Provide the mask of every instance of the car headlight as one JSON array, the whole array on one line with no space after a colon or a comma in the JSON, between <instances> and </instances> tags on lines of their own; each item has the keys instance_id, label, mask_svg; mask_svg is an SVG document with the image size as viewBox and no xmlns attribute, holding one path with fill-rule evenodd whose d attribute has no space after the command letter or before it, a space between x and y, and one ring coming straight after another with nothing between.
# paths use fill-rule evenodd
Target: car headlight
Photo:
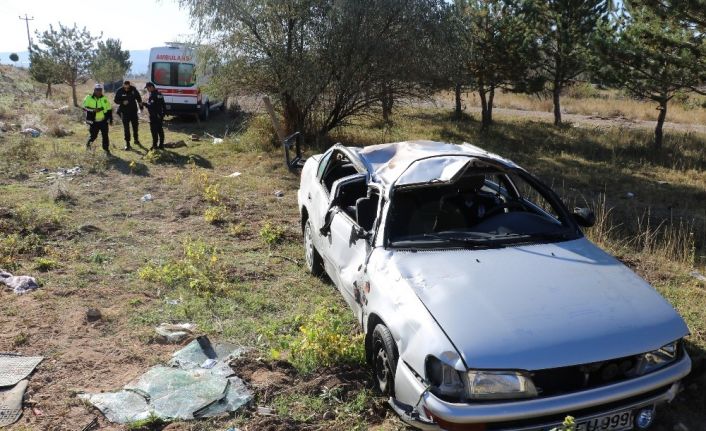
<instances>
[{"instance_id":1,"label":"car headlight","mask_svg":"<svg viewBox=\"0 0 706 431\"><path fill-rule=\"evenodd\" d=\"M679 341L675 341L656 350L642 354L638 359L636 367L636 375L643 375L657 370L673 362L677 359L679 348Z\"/></svg>"},{"instance_id":2,"label":"car headlight","mask_svg":"<svg viewBox=\"0 0 706 431\"><path fill-rule=\"evenodd\" d=\"M537 396L537 391L531 379L523 373L511 371L478 371L472 370L467 373L468 384L466 396L470 400L485 400L516 399L531 398Z\"/></svg>"},{"instance_id":3,"label":"car headlight","mask_svg":"<svg viewBox=\"0 0 706 431\"><path fill-rule=\"evenodd\" d=\"M451 401L496 400L519 399L537 397L537 391L531 379L523 373L512 371L484 371L472 370L464 373L442 362L436 357L428 356L426 363L426 375L430 385L431 392L444 399Z\"/></svg>"},{"instance_id":4,"label":"car headlight","mask_svg":"<svg viewBox=\"0 0 706 431\"><path fill-rule=\"evenodd\" d=\"M429 355L426 360L426 377L431 386L430 388L431 392L440 397L452 401L459 401L463 399L465 394L465 386L462 377L462 372L457 371L456 369L442 362L437 358Z\"/></svg>"}]
</instances>

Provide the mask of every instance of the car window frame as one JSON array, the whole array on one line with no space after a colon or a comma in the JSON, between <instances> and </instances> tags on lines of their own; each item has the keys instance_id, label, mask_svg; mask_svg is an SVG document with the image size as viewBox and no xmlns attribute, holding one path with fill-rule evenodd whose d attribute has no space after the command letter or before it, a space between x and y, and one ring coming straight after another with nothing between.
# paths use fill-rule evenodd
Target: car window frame
<instances>
[{"instance_id":1,"label":"car window frame","mask_svg":"<svg viewBox=\"0 0 706 431\"><path fill-rule=\"evenodd\" d=\"M515 174L530 184L534 188L546 199L550 202L555 202L560 214L566 221L567 226L565 228L567 232L571 232L573 239L579 239L585 236L573 218L569 210L558 195L550 187L545 185L542 181L524 169L519 167L512 167L504 166L493 160L487 158L474 156L474 157L495 167L500 171L510 174ZM385 215L382 243L383 248L388 249L396 249L391 244L389 235L390 229L389 217L393 214L394 206L394 195L397 189L409 189L421 187L417 185L408 185L410 186L392 187L389 193L389 208ZM520 194L510 176L508 175L509 182L512 186L512 193L524 200L524 196ZM558 221L563 227L563 223L550 215L550 218ZM422 186L425 187L433 187L440 184ZM445 247L440 247L436 250L441 250ZM540 207L539 209L544 212Z\"/></svg>"}]
</instances>

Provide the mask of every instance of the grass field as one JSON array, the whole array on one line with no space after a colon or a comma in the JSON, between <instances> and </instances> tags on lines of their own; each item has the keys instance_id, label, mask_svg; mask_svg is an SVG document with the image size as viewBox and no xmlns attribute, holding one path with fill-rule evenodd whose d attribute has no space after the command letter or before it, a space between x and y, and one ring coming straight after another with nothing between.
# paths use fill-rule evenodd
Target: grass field
<instances>
[{"instance_id":1,"label":"grass field","mask_svg":"<svg viewBox=\"0 0 706 431\"><path fill-rule=\"evenodd\" d=\"M248 430L331 429L406 429L370 388L368 376L361 366L360 338L340 296L329 282L309 276L304 269L296 199L298 177L285 169L281 152L271 145L270 128L264 117L222 112L206 124L176 119L167 122L167 141L185 141L186 147L158 152L113 150L117 157L107 160L100 150L85 151L85 131L76 112L56 113L66 94L60 87L56 101L25 103L20 95L40 91L20 76L12 76L15 94L2 94L1 121L7 124L37 122L71 134L61 137L25 138L15 131L0 133L0 266L14 273L36 275L43 288L22 297L0 290L0 350L46 356L30 381L29 398L40 414L28 410L13 430L77 430L98 416L102 429L119 429L74 396L80 391L108 391L117 389L156 363L164 362L177 347L155 343L153 327L162 322L193 322L214 340L229 340L251 349L234 367L256 392L255 404L273 408L276 416L261 416L250 410L231 418L168 425L170 430L224 430L233 425ZM647 279L674 304L691 326L689 345L696 367L677 403L662 410L658 430L672 430L679 422L691 430L703 430L706 380L706 286L688 274L696 269L704 273L706 246L706 158L703 135L667 134L664 153L654 154L649 150L649 132L618 130L597 133L589 129L552 127L547 124L504 120L482 135L475 121L454 121L446 111L427 109L398 111L391 127L366 121L337 131L331 138L356 146L416 138L472 142L517 161L553 186L570 203L589 203L598 209L600 223L587 234ZM87 323L85 313L90 306L102 310L99 322ZM52 172L81 165L80 175L60 177ZM111 141L122 148L122 127L111 128ZM205 133L221 137L226 129L236 131L218 146ZM334 345L322 342L332 334L344 334ZM147 124L141 123L141 141L149 143ZM149 193L154 200L142 203L141 197Z\"/></svg>"},{"instance_id":2,"label":"grass field","mask_svg":"<svg viewBox=\"0 0 706 431\"><path fill-rule=\"evenodd\" d=\"M656 121L658 113L656 103L649 101L637 100L628 95L615 90L600 90L589 84L582 83L566 89L561 100L562 112L566 114L575 114L607 119L618 118L630 120L641 120ZM669 103L666 121L674 123L689 124L706 124L706 97L695 94L680 94ZM499 91L496 95L494 102L495 107L530 111L553 112L553 106L551 94L543 96L519 94ZM466 92L463 100L470 106L480 106L478 95L472 92ZM453 100L453 95L449 93L444 96L446 100Z\"/></svg>"}]
</instances>

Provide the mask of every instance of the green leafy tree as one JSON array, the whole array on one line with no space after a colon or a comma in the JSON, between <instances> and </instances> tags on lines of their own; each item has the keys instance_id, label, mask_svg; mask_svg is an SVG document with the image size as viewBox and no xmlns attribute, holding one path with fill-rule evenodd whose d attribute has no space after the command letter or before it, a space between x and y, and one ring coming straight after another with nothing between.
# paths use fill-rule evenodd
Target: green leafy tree
<instances>
[{"instance_id":1,"label":"green leafy tree","mask_svg":"<svg viewBox=\"0 0 706 431\"><path fill-rule=\"evenodd\" d=\"M628 3L628 11L616 20L616 27L612 37L601 41L600 50L602 67L598 72L603 78L625 88L637 98L655 101L658 105L658 114L654 137L654 150L661 149L663 141L663 127L667 113L668 103L679 91L690 91L706 79L706 65L703 60L704 56L704 34L684 25L674 17L661 16L644 6L631 7Z\"/></svg>"},{"instance_id":2,"label":"green leafy tree","mask_svg":"<svg viewBox=\"0 0 706 431\"><path fill-rule=\"evenodd\" d=\"M90 67L91 72L96 80L102 82L113 82L122 79L131 67L130 54L128 50L122 50L120 39L113 39L109 38L104 41L99 41L97 50Z\"/></svg>"},{"instance_id":3,"label":"green leafy tree","mask_svg":"<svg viewBox=\"0 0 706 431\"><path fill-rule=\"evenodd\" d=\"M580 75L588 71L595 56L595 44L599 31L608 20L612 0L528 0L524 4L528 21L533 23L538 37L541 60L538 65L549 86L554 106L554 124L558 126L562 122L561 111L561 95L564 89L574 83Z\"/></svg>"},{"instance_id":4,"label":"green leafy tree","mask_svg":"<svg viewBox=\"0 0 706 431\"><path fill-rule=\"evenodd\" d=\"M72 90L72 99L74 106L78 106L76 90L77 85L86 81L89 76L89 69L95 54L95 42L99 37L93 37L86 28L79 29L75 23L72 27L65 26L60 23L57 29L50 25L49 29L41 33L36 31L38 44L32 46L31 51L52 59L57 67L57 72L62 82L68 84Z\"/></svg>"},{"instance_id":5,"label":"green leafy tree","mask_svg":"<svg viewBox=\"0 0 706 431\"><path fill-rule=\"evenodd\" d=\"M30 64L29 71L31 75L36 81L47 85L45 97L49 98L52 94L52 85L58 84L62 82L59 64L45 52L32 51L30 54Z\"/></svg>"},{"instance_id":6,"label":"green leafy tree","mask_svg":"<svg viewBox=\"0 0 706 431\"><path fill-rule=\"evenodd\" d=\"M536 41L519 10L513 2L501 0L458 0L456 4L456 10L462 27L460 53L471 79L471 84L480 97L481 105L481 127L484 129L491 126L495 92L498 88L514 91L526 91L541 87L541 78L533 72L538 55Z\"/></svg>"},{"instance_id":7,"label":"green leafy tree","mask_svg":"<svg viewBox=\"0 0 706 431\"><path fill-rule=\"evenodd\" d=\"M413 68L426 64L421 57L428 42L423 30L428 28L424 20L435 15L434 11L442 2L438 0L294 0L290 1L246 0L235 2L224 0L203 1L197 0L181 0L181 4L188 7L195 21L212 39L216 54L212 57L219 66L214 83L222 92L248 91L275 95L284 118L285 132L303 131L309 135L320 137L355 116L369 112L384 104L383 109L388 115L396 99L426 91Z\"/></svg>"}]
</instances>

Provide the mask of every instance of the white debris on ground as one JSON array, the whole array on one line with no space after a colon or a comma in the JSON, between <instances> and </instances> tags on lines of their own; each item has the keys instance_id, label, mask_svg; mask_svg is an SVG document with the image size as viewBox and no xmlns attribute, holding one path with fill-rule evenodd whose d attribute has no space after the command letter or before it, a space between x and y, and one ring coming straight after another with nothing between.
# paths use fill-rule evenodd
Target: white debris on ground
<instances>
[{"instance_id":1,"label":"white debris on ground","mask_svg":"<svg viewBox=\"0 0 706 431\"><path fill-rule=\"evenodd\" d=\"M19 294L23 294L31 291L36 289L40 287L37 282L35 278L30 276L15 276L8 272L0 269L0 282L4 284L9 288L13 289L14 293Z\"/></svg>"},{"instance_id":2,"label":"white debris on ground","mask_svg":"<svg viewBox=\"0 0 706 431\"><path fill-rule=\"evenodd\" d=\"M149 193L144 195L139 199L143 202L149 202L153 200L153 196Z\"/></svg>"},{"instance_id":3,"label":"white debris on ground","mask_svg":"<svg viewBox=\"0 0 706 431\"><path fill-rule=\"evenodd\" d=\"M24 397L28 384L28 377L43 359L43 357L30 357L19 355L2 353L0 356L0 428L13 424L21 417Z\"/></svg>"},{"instance_id":4,"label":"white debris on ground","mask_svg":"<svg viewBox=\"0 0 706 431\"><path fill-rule=\"evenodd\" d=\"M92 404L102 412L109 421L117 423L129 423L155 416L163 420L188 420L219 416L234 412L251 401L253 395L245 386L242 380L236 376L228 362L240 355L244 350L234 346L223 344L212 345L207 337L201 336L194 340L182 349L174 353L168 364L155 366L117 392L91 393L79 394L80 398Z\"/></svg>"},{"instance_id":5,"label":"white debris on ground","mask_svg":"<svg viewBox=\"0 0 706 431\"><path fill-rule=\"evenodd\" d=\"M28 127L28 128L23 129L20 133L27 136L32 136L30 137L36 138L40 136L41 135L41 131L35 128Z\"/></svg>"},{"instance_id":6,"label":"white debris on ground","mask_svg":"<svg viewBox=\"0 0 706 431\"><path fill-rule=\"evenodd\" d=\"M241 174L241 172L234 172L231 174L226 176L226 177L235 178L239 177Z\"/></svg>"},{"instance_id":7,"label":"white debris on ground","mask_svg":"<svg viewBox=\"0 0 706 431\"><path fill-rule=\"evenodd\" d=\"M179 343L192 336L196 329L196 325L191 323L173 324L163 323L154 328L157 334L156 341L163 344L168 343L174 344Z\"/></svg>"}]
</instances>

